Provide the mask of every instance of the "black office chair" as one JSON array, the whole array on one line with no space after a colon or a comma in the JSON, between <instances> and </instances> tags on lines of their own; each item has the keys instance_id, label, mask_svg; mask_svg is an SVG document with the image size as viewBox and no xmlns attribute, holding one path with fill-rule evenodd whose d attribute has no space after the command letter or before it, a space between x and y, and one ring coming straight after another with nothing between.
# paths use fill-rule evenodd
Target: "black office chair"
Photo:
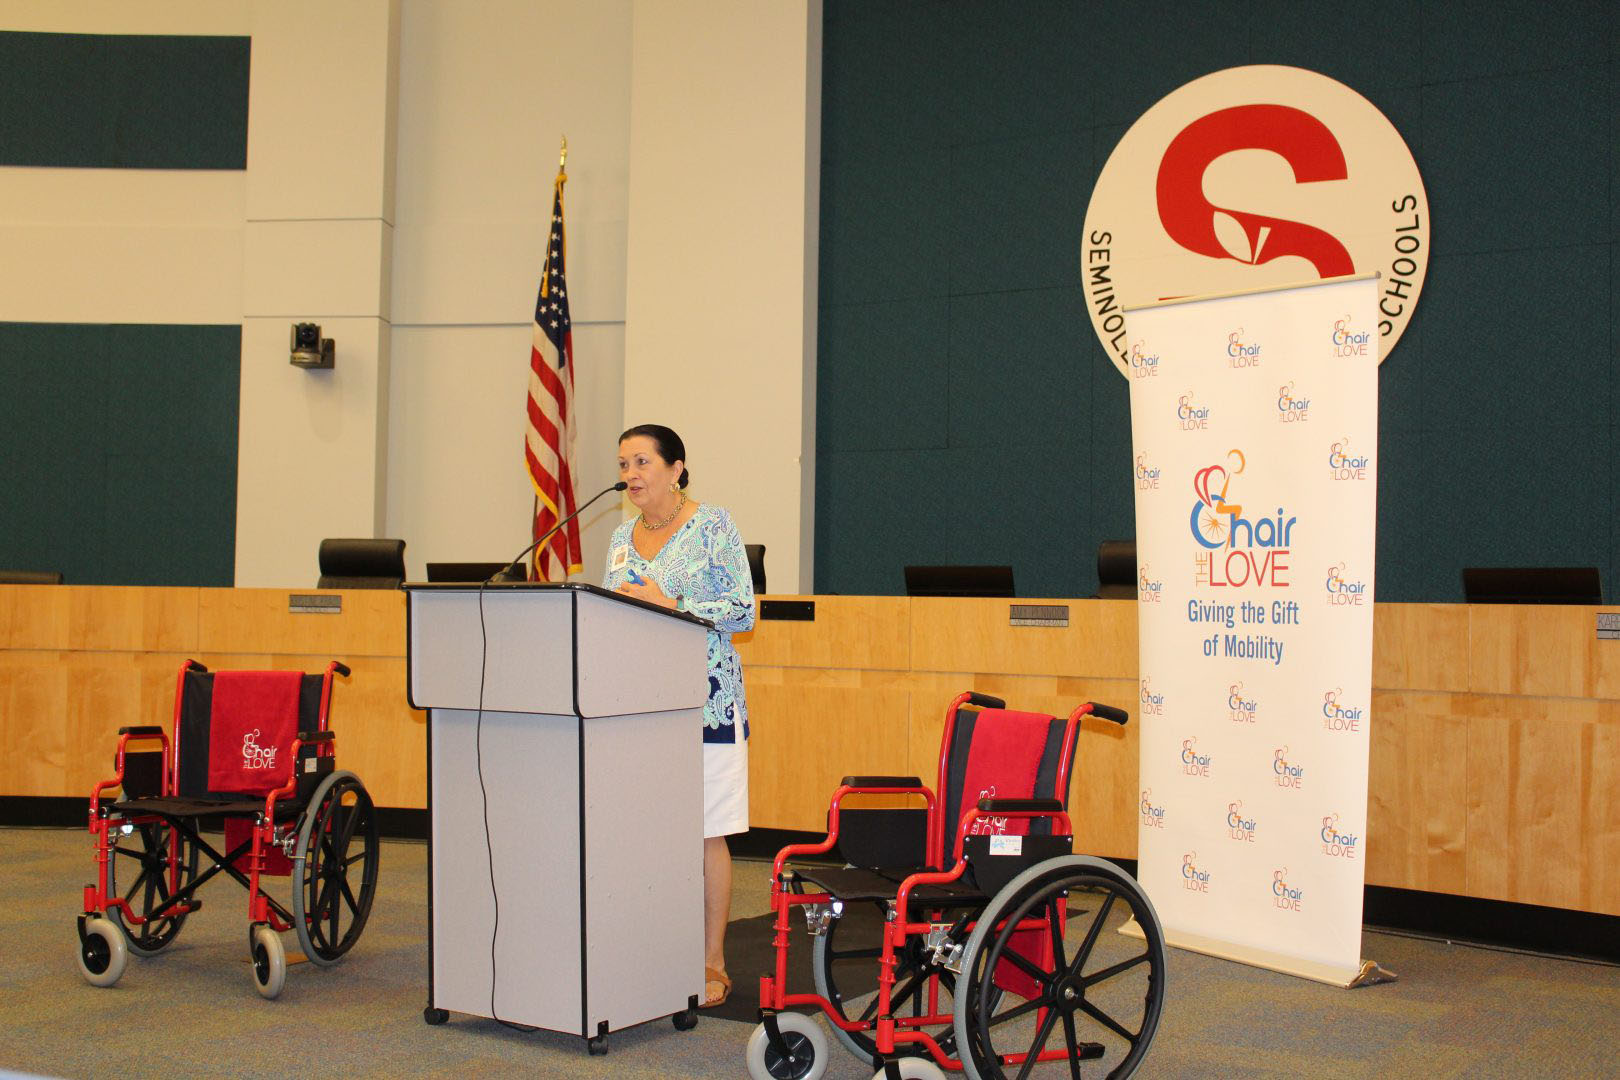
<instances>
[{"instance_id":1,"label":"black office chair","mask_svg":"<svg viewBox=\"0 0 1620 1080\"><path fill-rule=\"evenodd\" d=\"M385 589L398 588L405 578L404 552L406 544L404 540L379 538L332 539L322 540L319 550L320 577L316 588L325 589Z\"/></svg>"},{"instance_id":2,"label":"black office chair","mask_svg":"<svg viewBox=\"0 0 1620 1080\"><path fill-rule=\"evenodd\" d=\"M1105 541L1099 544L1097 566L1099 584L1097 598L1104 599L1134 599L1137 595L1137 572L1136 545L1134 539Z\"/></svg>"},{"instance_id":3,"label":"black office chair","mask_svg":"<svg viewBox=\"0 0 1620 1080\"><path fill-rule=\"evenodd\" d=\"M12 570L0 569L0 584L57 585L63 584L63 574L59 571L46 571Z\"/></svg>"},{"instance_id":4,"label":"black office chair","mask_svg":"<svg viewBox=\"0 0 1620 1080\"><path fill-rule=\"evenodd\" d=\"M764 544L744 544L752 580L753 589L756 595L766 593L766 577L764 565L764 560L766 548Z\"/></svg>"}]
</instances>

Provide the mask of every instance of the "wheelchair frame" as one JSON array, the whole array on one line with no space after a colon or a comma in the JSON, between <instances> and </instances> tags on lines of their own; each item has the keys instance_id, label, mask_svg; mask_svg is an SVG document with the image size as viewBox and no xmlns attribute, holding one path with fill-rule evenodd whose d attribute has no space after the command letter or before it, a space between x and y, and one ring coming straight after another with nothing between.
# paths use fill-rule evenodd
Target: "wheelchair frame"
<instances>
[{"instance_id":1,"label":"wheelchair frame","mask_svg":"<svg viewBox=\"0 0 1620 1080\"><path fill-rule=\"evenodd\" d=\"M323 672L315 731L299 731L288 746L293 771L287 782L263 795L262 810L255 795L231 801L196 800L184 811L135 805L142 796L179 799L186 675L208 672L205 666L187 659L178 673L172 738L158 725L119 728L114 777L97 783L90 796L88 829L95 839L97 878L83 889L83 913L77 917L81 973L95 985L110 986L122 975L127 952L153 956L173 940L187 916L201 909L198 889L222 872L248 889L249 941L256 989L267 999L279 995L287 967L279 933L294 929L307 957L319 966L334 964L354 945L364 927L375 894L377 839L375 808L357 776L335 769L335 736L327 727L334 674L350 675L348 666L333 660ZM198 834L203 817L251 821L248 837L221 854ZM275 851L292 858L293 892L290 909L265 892L262 879L278 875L267 866ZM133 854L141 864L128 896L143 892L139 909L117 891L115 858ZM345 806L353 806L337 851L330 834ZM128 747L157 740L157 769L138 759L153 753ZM338 936L339 903L349 903L351 919L346 935ZM346 880L351 864L364 859L358 892ZM120 849L119 841L138 832L142 851ZM124 788L125 802L104 805L103 794ZM349 858L347 848L361 829L362 856ZM213 864L198 874L198 853L205 853Z\"/></svg>"},{"instance_id":2,"label":"wheelchair frame","mask_svg":"<svg viewBox=\"0 0 1620 1080\"><path fill-rule=\"evenodd\" d=\"M1072 845L1072 826L1063 798L985 798L964 811L954 831L956 859L949 870L924 869L900 880L882 930L875 1019L868 1021L844 1018L840 1007L820 993L788 993L787 986L790 911L803 906L813 937L827 932L830 921L841 917L844 902L831 891L805 892L802 880L785 864L794 857L824 855L838 846L842 802L851 795L918 796L926 805L925 867L945 866L945 830L942 826L952 742L958 711L965 705L1003 709L1001 700L965 691L948 705L936 786L933 792L913 777L847 777L831 796L827 837L819 843L788 845L776 855L772 870L771 908L775 913L775 968L760 980L761 1023L750 1046L750 1059L788 1063L808 1049L806 1033L784 1036L781 1019L800 1016L783 1012L795 1006L816 1006L830 1025L842 1032L870 1037L876 1048L870 1059L879 1076L938 1076L937 1068L967 1071L970 1076L999 1075L999 1066L1025 1067L1029 1054L989 1054L961 1030L963 1009L941 1012L941 978L948 972L971 973L974 948L984 952L987 935L996 936L987 973L1004 955L1014 933L1053 933L1066 917L1067 892L1060 877L1053 887L1054 871L1072 871L1070 878L1118 882L1147 934L1150 961L1155 959L1142 1038L1151 1041L1162 996L1163 942L1152 907L1128 875L1102 860L1073 856L1043 857L1059 839L1065 849ZM972 863L969 838L976 823L992 817L1050 821L1053 831L1019 866L1020 872L979 906L965 901L937 907L911 897L917 889L958 883ZM916 977L926 979L926 1004L909 1016L894 1016L898 958L918 942L934 957ZM1068 790L1074 743L1083 717L1089 714L1124 725L1128 718L1122 710L1087 702L1070 712L1053 790L1062 797ZM1034 1063L1097 1058L1105 1052L1101 1044L1082 1043L1077 1056L1066 1048L1039 1051ZM1000 917L1021 897L1038 893L1044 879L1048 906L1032 917L1026 901L1021 915L1009 921ZM924 1029L953 1025L950 1050ZM1128 1075L1147 1047L1136 1048L1134 1038L1130 1066L1111 1075ZM1040 1009L1036 1022L1050 1032L1053 1021ZM947 906L972 909L952 920L946 913ZM1075 1044L1074 1024L1064 1015L1070 1046ZM925 1052L934 1064L905 1055L908 1050ZM1088 949L1101 926L1101 914L1085 942ZM996 911L996 923L981 926L985 914ZM780 1075L819 1075L789 1068ZM992 1011L980 1008L980 1022ZM764 1063L765 1075L779 1075ZM952 983L953 1000L962 991ZM859 1052L853 1039L847 1048Z\"/></svg>"}]
</instances>

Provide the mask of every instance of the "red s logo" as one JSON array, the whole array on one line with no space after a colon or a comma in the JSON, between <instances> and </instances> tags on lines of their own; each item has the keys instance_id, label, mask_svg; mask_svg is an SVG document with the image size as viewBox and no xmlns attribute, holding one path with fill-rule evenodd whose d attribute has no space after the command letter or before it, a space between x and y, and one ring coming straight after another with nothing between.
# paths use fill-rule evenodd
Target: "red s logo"
<instances>
[{"instance_id":1,"label":"red s logo","mask_svg":"<svg viewBox=\"0 0 1620 1080\"><path fill-rule=\"evenodd\" d=\"M1257 266L1290 254L1308 260L1322 278L1353 274L1354 264L1347 250L1335 237L1321 229L1293 221L1213 205L1203 195L1203 178L1209 166L1220 157L1236 150L1257 149L1273 151L1289 163L1299 184L1348 179L1348 171L1341 147L1327 127L1308 113L1283 105L1253 104L1218 110L1191 123L1172 140L1161 161L1156 184L1158 211L1167 234L1186 249L1216 259L1231 259ZM1221 242L1215 230L1216 214L1225 214L1239 224L1248 242L1247 258L1232 254Z\"/></svg>"}]
</instances>

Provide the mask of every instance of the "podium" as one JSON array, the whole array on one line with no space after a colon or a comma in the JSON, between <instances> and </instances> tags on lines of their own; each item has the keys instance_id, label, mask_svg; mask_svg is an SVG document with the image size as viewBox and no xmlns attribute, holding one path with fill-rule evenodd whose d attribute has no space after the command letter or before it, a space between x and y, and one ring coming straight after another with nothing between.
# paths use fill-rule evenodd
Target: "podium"
<instances>
[{"instance_id":1,"label":"podium","mask_svg":"<svg viewBox=\"0 0 1620 1080\"><path fill-rule=\"evenodd\" d=\"M703 992L702 809L701 723L707 691L707 622L585 584L406 584L409 704L428 711L429 1023L442 1023L451 1011L582 1035L593 1052L605 1052L608 1032L673 1013L681 1027Z\"/></svg>"}]
</instances>

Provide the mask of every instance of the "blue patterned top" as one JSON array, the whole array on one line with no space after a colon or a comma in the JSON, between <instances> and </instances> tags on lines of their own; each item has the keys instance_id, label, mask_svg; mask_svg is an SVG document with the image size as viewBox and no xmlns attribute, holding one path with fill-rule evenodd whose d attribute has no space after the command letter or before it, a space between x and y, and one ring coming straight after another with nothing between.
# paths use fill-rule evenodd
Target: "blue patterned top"
<instances>
[{"instance_id":1,"label":"blue patterned top","mask_svg":"<svg viewBox=\"0 0 1620 1080\"><path fill-rule=\"evenodd\" d=\"M735 724L741 722L744 740L749 734L740 659L731 641L732 633L748 631L755 626L755 604L750 571L742 539L728 511L707 503L700 505L691 518L674 531L651 561L642 557L631 540L637 517L625 521L614 531L609 546L602 587L613 590L628 580L628 570L633 569L645 580L656 583L667 597L684 597L686 610L713 623L716 628L708 633L709 696L704 709L704 742L727 743L735 742ZM614 558L621 548L627 549L627 564L613 570Z\"/></svg>"}]
</instances>

